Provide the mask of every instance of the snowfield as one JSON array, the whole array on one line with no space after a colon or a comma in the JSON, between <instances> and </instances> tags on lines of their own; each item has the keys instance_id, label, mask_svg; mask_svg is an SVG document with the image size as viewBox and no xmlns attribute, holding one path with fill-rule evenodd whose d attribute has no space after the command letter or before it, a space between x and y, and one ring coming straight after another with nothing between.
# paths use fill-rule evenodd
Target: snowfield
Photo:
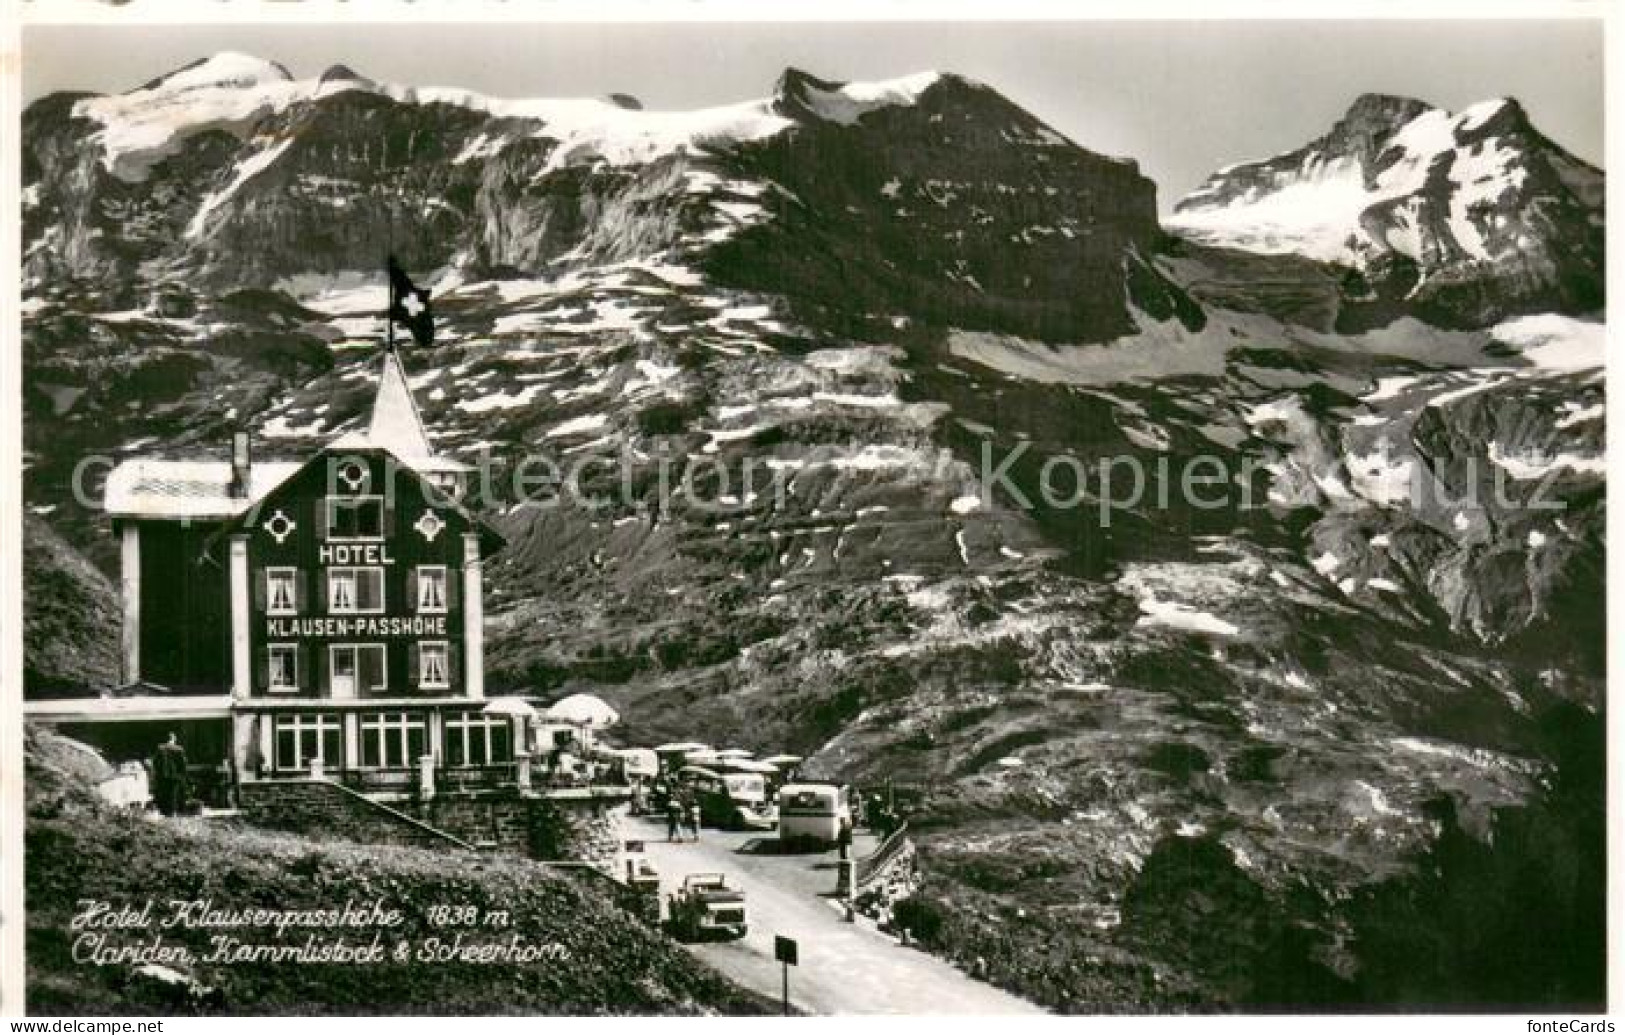
<instances>
[{"instance_id":1,"label":"snowfield","mask_svg":"<svg viewBox=\"0 0 1625 1035\"><path fill-rule=\"evenodd\" d=\"M227 51L142 88L118 95L87 98L75 103L72 114L99 123L104 167L125 181L141 182L155 163L174 153L187 138L211 130L224 130L241 137L258 121L293 104L354 90L372 92L403 103L453 105L532 125L507 136L482 134L471 140L453 161L453 165L490 158L513 141L527 137L557 140L546 170L601 163L617 166L645 164L669 155L698 152L713 142L751 142L777 135L795 123L774 111L773 97L683 112L644 111L593 98L500 99L461 89L380 84L359 78L294 79L279 64ZM848 84L830 91L807 87L808 107L816 116L847 125L882 107L913 104L941 76L934 71L891 80ZM239 184L258 169L239 174Z\"/></svg>"},{"instance_id":2,"label":"snowfield","mask_svg":"<svg viewBox=\"0 0 1625 1035\"><path fill-rule=\"evenodd\" d=\"M1605 364L1606 332L1604 324L1555 314L1539 314L1507 321L1492 329L1491 336L1497 341L1520 349L1524 359L1544 371L1558 373L1579 372L1600 368Z\"/></svg>"},{"instance_id":3,"label":"snowfield","mask_svg":"<svg viewBox=\"0 0 1625 1035\"><path fill-rule=\"evenodd\" d=\"M1177 211L1165 219L1165 223L1210 243L1227 245L1267 254L1301 254L1318 260L1353 264L1360 260L1350 228L1357 226L1360 214L1377 200L1366 190L1358 163L1349 158L1326 164L1316 157L1298 171L1299 180L1283 182L1270 191L1254 190L1240 200L1213 207L1198 207ZM1203 192L1199 191L1189 196L1195 200Z\"/></svg>"},{"instance_id":4,"label":"snowfield","mask_svg":"<svg viewBox=\"0 0 1625 1035\"><path fill-rule=\"evenodd\" d=\"M1528 172L1515 164L1517 154L1496 145L1496 138L1463 144L1460 137L1477 129L1507 105L1504 98L1478 103L1455 115L1438 108L1422 112L1394 134L1373 166L1379 170L1369 186L1359 160L1351 156L1328 160L1315 150L1306 153L1295 168L1275 172L1267 185L1251 187L1238 197L1220 198L1217 178L1187 196L1164 223L1204 242L1267 254L1299 254L1316 260L1360 267L1377 254L1389 250L1419 261L1426 259L1416 202L1436 167L1445 166L1450 188L1447 225L1449 234L1471 260L1497 259L1483 237L1480 211L1523 185ZM1363 217L1383 206L1390 206L1382 238L1373 240ZM1233 175L1242 170L1280 163L1285 154L1233 167L1215 176Z\"/></svg>"},{"instance_id":5,"label":"snowfield","mask_svg":"<svg viewBox=\"0 0 1625 1035\"><path fill-rule=\"evenodd\" d=\"M937 71L926 71L889 81L862 83L848 83L834 90L822 90L809 84L804 88L808 106L822 118L845 125L853 125L864 115L883 107L914 104L921 95L942 77Z\"/></svg>"}]
</instances>

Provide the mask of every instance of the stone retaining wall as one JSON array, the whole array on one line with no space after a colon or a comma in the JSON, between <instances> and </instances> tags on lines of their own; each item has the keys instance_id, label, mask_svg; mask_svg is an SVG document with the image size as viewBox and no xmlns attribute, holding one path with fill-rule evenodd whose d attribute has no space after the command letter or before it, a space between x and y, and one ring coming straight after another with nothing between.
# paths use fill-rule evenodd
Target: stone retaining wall
<instances>
[{"instance_id":1,"label":"stone retaining wall","mask_svg":"<svg viewBox=\"0 0 1625 1035\"><path fill-rule=\"evenodd\" d=\"M357 842L443 849L471 846L399 810L368 799L330 780L307 779L270 782L244 782L239 788L239 805L245 818L259 826L315 837L335 837Z\"/></svg>"},{"instance_id":2,"label":"stone retaining wall","mask_svg":"<svg viewBox=\"0 0 1625 1035\"><path fill-rule=\"evenodd\" d=\"M614 795L526 795L514 790L443 793L428 799L374 800L327 779L297 779L242 783L238 801L245 817L257 825L317 837L337 837L352 841L417 847L497 850L541 860L566 860L587 862L610 871L616 866L620 848L616 814L625 804Z\"/></svg>"}]
</instances>

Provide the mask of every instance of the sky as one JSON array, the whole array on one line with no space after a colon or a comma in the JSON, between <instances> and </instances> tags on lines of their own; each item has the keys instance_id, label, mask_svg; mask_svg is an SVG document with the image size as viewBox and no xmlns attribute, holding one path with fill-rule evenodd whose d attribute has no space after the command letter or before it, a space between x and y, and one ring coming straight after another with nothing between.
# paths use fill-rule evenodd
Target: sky
<instances>
[{"instance_id":1,"label":"sky","mask_svg":"<svg viewBox=\"0 0 1625 1035\"><path fill-rule=\"evenodd\" d=\"M1157 185L1163 211L1218 167L1293 149L1325 131L1361 92L1410 95L1453 110L1490 97L1516 96L1542 132L1587 161L1601 165L1604 133L1603 34L1599 20L1389 21L926 22L589 24L304 24L26 26L23 38L23 100L66 89L121 93L207 54L233 49L281 62L300 78L341 62L374 79L420 86L457 86L500 97L634 95L649 109L686 109L767 96L785 66L838 80L886 79L928 69L957 72L991 85L1088 149L1134 158Z\"/></svg>"}]
</instances>

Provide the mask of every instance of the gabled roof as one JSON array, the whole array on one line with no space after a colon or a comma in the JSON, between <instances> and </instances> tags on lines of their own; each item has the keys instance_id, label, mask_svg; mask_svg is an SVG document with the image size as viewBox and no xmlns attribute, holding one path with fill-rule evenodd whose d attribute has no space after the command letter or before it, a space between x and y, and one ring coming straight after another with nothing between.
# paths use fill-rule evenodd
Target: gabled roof
<instances>
[{"instance_id":1,"label":"gabled roof","mask_svg":"<svg viewBox=\"0 0 1625 1035\"><path fill-rule=\"evenodd\" d=\"M434 452L398 355L392 349L386 350L367 437L388 447L402 460L434 456Z\"/></svg>"},{"instance_id":2,"label":"gabled roof","mask_svg":"<svg viewBox=\"0 0 1625 1035\"><path fill-rule=\"evenodd\" d=\"M104 508L113 518L228 519L244 513L300 470L308 462L254 461L246 493L240 496L232 495L233 467L225 460L166 460L138 458L122 462L109 473L104 490ZM379 383L368 428L344 435L325 445L323 453L382 449L419 474L469 471L469 465L436 454L410 390L410 386L397 353L386 349L381 361Z\"/></svg>"},{"instance_id":3,"label":"gabled roof","mask_svg":"<svg viewBox=\"0 0 1625 1035\"><path fill-rule=\"evenodd\" d=\"M251 468L248 491L240 496L232 495L233 469L229 461L131 459L120 464L109 473L104 486L104 509L114 518L180 518L220 520L241 514L304 466L296 462L255 462Z\"/></svg>"},{"instance_id":4,"label":"gabled roof","mask_svg":"<svg viewBox=\"0 0 1625 1035\"><path fill-rule=\"evenodd\" d=\"M342 436L327 447L331 452L374 448L387 450L403 463L423 473L469 470L468 465L437 455L430 440L399 357L392 349L386 349L383 357L379 383L368 428L365 432L355 432Z\"/></svg>"},{"instance_id":5,"label":"gabled roof","mask_svg":"<svg viewBox=\"0 0 1625 1035\"><path fill-rule=\"evenodd\" d=\"M136 695L118 697L25 701L23 705L26 718L42 721L75 722L229 719L233 702L231 695L184 696L163 696L140 692L151 684L136 684L119 690L122 695L136 691Z\"/></svg>"},{"instance_id":6,"label":"gabled roof","mask_svg":"<svg viewBox=\"0 0 1625 1035\"><path fill-rule=\"evenodd\" d=\"M505 545L505 538L460 501L447 498L435 488L423 468L406 463L386 448L359 442L355 445L344 449L329 447L297 467L296 471L256 501L260 505L256 511L245 511L229 519L211 536L205 549L210 551L225 537L245 529L284 503L284 498L305 493L324 493L331 477L325 465L350 457L380 457L400 465L398 470L420 486L425 493L434 492L438 497L435 508L444 513L456 515L480 535L482 547L488 553ZM403 482L396 482L396 492L402 491Z\"/></svg>"}]
</instances>

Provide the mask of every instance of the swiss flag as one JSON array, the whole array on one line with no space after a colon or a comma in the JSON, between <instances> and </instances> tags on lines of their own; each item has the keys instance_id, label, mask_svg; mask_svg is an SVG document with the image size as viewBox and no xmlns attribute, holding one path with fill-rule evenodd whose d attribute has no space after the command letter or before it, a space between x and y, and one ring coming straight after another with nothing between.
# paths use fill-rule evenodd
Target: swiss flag
<instances>
[{"instance_id":1,"label":"swiss flag","mask_svg":"<svg viewBox=\"0 0 1625 1035\"><path fill-rule=\"evenodd\" d=\"M423 346L431 344L433 339L433 317L429 293L413 284L393 255L387 259L390 282L390 299L388 317L392 322L399 323L408 328L416 344Z\"/></svg>"}]
</instances>

